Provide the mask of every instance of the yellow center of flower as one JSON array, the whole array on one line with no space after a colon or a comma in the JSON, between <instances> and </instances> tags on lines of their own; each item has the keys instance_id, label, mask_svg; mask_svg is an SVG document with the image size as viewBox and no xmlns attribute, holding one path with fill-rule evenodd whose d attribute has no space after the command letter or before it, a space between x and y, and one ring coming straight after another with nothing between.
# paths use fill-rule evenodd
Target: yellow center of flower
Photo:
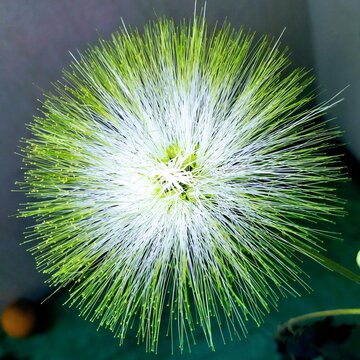
<instances>
[{"instance_id":1,"label":"yellow center of flower","mask_svg":"<svg viewBox=\"0 0 360 360\"><path fill-rule=\"evenodd\" d=\"M195 154L185 156L178 146L175 145L168 148L166 153L167 155L158 165L158 169L154 178L156 185L156 193L162 195L179 195L184 199L189 200L188 193L194 183L194 176L193 171L195 167L195 161L196 157Z\"/></svg>"}]
</instances>

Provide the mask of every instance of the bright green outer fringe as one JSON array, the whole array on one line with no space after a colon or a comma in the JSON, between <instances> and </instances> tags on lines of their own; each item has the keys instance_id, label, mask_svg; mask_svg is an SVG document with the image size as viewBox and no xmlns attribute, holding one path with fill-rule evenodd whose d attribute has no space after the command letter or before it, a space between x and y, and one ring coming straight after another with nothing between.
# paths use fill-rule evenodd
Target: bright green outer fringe
<instances>
[{"instance_id":1,"label":"bright green outer fringe","mask_svg":"<svg viewBox=\"0 0 360 360\"><path fill-rule=\"evenodd\" d=\"M177 336L180 348L195 341L193 334L196 323L201 326L210 347L214 347L212 335L213 327L220 326L221 333L246 334L245 321L251 318L259 325L264 315L277 303L279 295L297 294L297 283L307 288L301 277L302 269L296 263L297 253L307 255L326 266L326 261L319 253L320 240L335 235L320 229L316 222L329 221L328 216L343 214L340 200L336 197L332 183L344 179L336 156L330 156L325 153L339 132L315 120L334 104L326 103L311 109L305 109L315 96L308 89L313 80L305 69L287 70L289 61L285 52L278 49L278 43L266 37L253 45L254 35L233 30L229 24L209 33L202 15L191 23L182 22L178 27L172 20L161 19L146 26L142 34L135 30L124 29L78 56L43 104L43 117L36 117L30 128L34 138L25 141L25 180L20 185L31 200L20 209L20 216L36 218L37 223L30 230L26 240L37 243L30 250L35 254L39 270L50 275L50 285L70 287L70 303L78 306L82 315L111 329L123 341L129 326L138 326L138 339L146 342L147 350L156 351L160 327L164 325L171 337Z\"/></svg>"}]
</instances>

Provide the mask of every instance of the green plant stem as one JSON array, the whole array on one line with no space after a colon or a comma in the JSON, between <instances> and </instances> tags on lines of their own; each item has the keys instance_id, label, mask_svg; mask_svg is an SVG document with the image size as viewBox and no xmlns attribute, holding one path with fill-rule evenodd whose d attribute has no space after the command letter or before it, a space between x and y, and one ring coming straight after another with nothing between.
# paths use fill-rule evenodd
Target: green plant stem
<instances>
[{"instance_id":1,"label":"green plant stem","mask_svg":"<svg viewBox=\"0 0 360 360\"><path fill-rule=\"evenodd\" d=\"M347 268L343 266L323 255L319 253L315 250L308 247L298 241L293 243L300 248L302 252L317 262L331 271L333 271L359 284L360 284L360 276Z\"/></svg>"},{"instance_id":2,"label":"green plant stem","mask_svg":"<svg viewBox=\"0 0 360 360\"><path fill-rule=\"evenodd\" d=\"M349 309L337 309L321 311L309 313L289 319L289 320L279 327L279 332L280 334L283 330L287 328L290 332L293 332L293 326L298 323L312 319L316 318L332 316L351 315L360 315L360 308L351 308Z\"/></svg>"}]
</instances>

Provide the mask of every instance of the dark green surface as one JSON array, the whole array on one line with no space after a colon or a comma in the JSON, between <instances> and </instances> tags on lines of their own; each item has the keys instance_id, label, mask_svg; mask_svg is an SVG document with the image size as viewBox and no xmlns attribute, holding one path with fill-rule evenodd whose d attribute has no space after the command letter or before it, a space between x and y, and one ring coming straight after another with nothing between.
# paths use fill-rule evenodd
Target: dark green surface
<instances>
[{"instance_id":1,"label":"dark green surface","mask_svg":"<svg viewBox=\"0 0 360 360\"><path fill-rule=\"evenodd\" d=\"M237 339L227 342L224 346L219 333L215 328L214 336L217 341L216 352L209 350L199 330L197 344L193 346L191 354L186 349L182 355L178 349L174 348L174 355L171 355L171 346L169 338L161 336L158 355L145 353L145 348L143 344L137 345L134 333L129 334L124 346L119 348L118 342L109 331L102 329L97 331L96 324L85 321L77 315L77 309L61 306L67 297L66 293L54 296L50 303L53 313L53 324L47 332L21 340L7 338L3 339L0 349L0 355L6 351L11 351L20 358L43 360L68 360L89 359L93 360L108 359L204 359L208 360L217 359L242 359L246 360L259 359L277 359L276 348L273 338L278 325L290 318L304 313L335 308L352 307L360 307L360 286L342 277L323 268L310 260L306 260L303 265L309 275L308 283L315 291L309 294L303 293L302 297L281 299L279 303L278 311L274 310L265 319L264 326L257 328L249 323L249 333L247 338L241 341ZM359 273L355 260L357 252L360 248L359 236L360 222L360 187L354 184L348 184L340 189L340 195L349 201L346 206L348 213L346 217L338 219L336 226L331 229L342 233L343 242L333 240L326 245L329 257Z\"/></svg>"}]
</instances>

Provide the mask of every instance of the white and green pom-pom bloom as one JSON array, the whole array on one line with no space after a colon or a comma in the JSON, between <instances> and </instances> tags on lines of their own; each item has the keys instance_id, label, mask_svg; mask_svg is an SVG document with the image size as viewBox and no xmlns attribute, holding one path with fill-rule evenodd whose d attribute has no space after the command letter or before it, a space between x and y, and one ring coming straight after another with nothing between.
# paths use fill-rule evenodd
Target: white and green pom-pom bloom
<instances>
[{"instance_id":1,"label":"white and green pom-pom bloom","mask_svg":"<svg viewBox=\"0 0 360 360\"><path fill-rule=\"evenodd\" d=\"M37 117L30 127L33 135L24 149L26 168L22 189L27 192L30 199L20 212L21 216L32 216L38 221L27 237L36 243L33 248L39 269L49 275L51 285L70 286L70 303L77 305L84 316L110 328L123 341L129 327L137 326L139 339L146 342L148 349L156 351L160 328L177 337L180 347L192 342L194 327L200 325L209 344L213 348L212 328L219 326L231 334L246 333L245 323L250 317L258 324L281 295L296 294L302 271L295 261L299 252L323 263L318 251L319 238L326 234L315 223L339 212L338 202L329 183L343 178L336 157L327 156L325 151L337 133L315 120L332 105L327 104L305 109L314 96L307 88L313 81L303 69L288 71L289 61L285 53L278 50L278 43L264 37L254 45L253 36L232 30L228 25L209 33L203 16L178 26L169 20L159 20L147 26L142 32L124 30L78 56L44 103L42 117Z\"/></svg>"}]
</instances>

